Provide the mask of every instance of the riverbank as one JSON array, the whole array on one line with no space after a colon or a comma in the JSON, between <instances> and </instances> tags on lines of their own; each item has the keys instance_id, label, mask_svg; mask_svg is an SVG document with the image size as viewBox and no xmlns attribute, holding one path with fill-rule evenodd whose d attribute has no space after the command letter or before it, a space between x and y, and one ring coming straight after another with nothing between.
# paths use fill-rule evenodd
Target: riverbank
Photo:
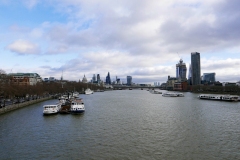
<instances>
[{"instance_id":1,"label":"riverbank","mask_svg":"<svg viewBox=\"0 0 240 160\"><path fill-rule=\"evenodd\" d=\"M20 108L22 108L30 105L33 104L37 103L51 99L50 95L49 97L46 97L42 98L29 101L28 101L21 103L14 104L6 106L2 108L0 108L0 115L11 111L16 110Z\"/></svg>"}]
</instances>

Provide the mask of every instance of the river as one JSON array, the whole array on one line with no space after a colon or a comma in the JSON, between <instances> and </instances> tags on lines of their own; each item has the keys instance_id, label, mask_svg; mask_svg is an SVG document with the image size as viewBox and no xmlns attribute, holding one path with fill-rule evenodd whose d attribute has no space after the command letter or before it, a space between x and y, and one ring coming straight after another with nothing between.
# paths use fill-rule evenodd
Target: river
<instances>
[{"instance_id":1,"label":"river","mask_svg":"<svg viewBox=\"0 0 240 160\"><path fill-rule=\"evenodd\" d=\"M118 90L114 91L97 92L91 95L80 95L85 104L85 113L80 115L73 115L69 114L65 115L60 114L48 116L43 116L42 112L44 104L54 104L58 100L50 100L36 104L7 113L0 116L0 141L1 145L0 150L0 159L81 159L104 160L109 159L144 160L157 159L176 160L201 159L218 160L225 159L229 160L240 159L240 102L228 102L201 100L197 98L198 94L189 93L184 93L185 97L163 97L159 94L152 94L145 90Z\"/></svg>"}]
</instances>

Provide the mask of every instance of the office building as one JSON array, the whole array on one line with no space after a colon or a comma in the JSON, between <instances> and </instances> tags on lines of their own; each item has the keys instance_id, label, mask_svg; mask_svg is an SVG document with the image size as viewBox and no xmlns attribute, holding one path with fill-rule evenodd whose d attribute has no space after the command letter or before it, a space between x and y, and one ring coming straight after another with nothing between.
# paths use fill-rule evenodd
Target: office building
<instances>
[{"instance_id":1,"label":"office building","mask_svg":"<svg viewBox=\"0 0 240 160\"><path fill-rule=\"evenodd\" d=\"M96 81L96 77L94 73L92 79L92 82L95 82Z\"/></svg>"},{"instance_id":2,"label":"office building","mask_svg":"<svg viewBox=\"0 0 240 160\"><path fill-rule=\"evenodd\" d=\"M178 64L176 64L176 78L180 81L186 81L186 77L187 69L185 62L184 64L182 59L181 58Z\"/></svg>"},{"instance_id":3,"label":"office building","mask_svg":"<svg viewBox=\"0 0 240 160\"><path fill-rule=\"evenodd\" d=\"M215 75L217 74L213 73L203 73L203 78L201 79L205 82L215 82Z\"/></svg>"},{"instance_id":4,"label":"office building","mask_svg":"<svg viewBox=\"0 0 240 160\"><path fill-rule=\"evenodd\" d=\"M101 74L97 74L97 82L100 83L101 82L100 75Z\"/></svg>"},{"instance_id":5,"label":"office building","mask_svg":"<svg viewBox=\"0 0 240 160\"><path fill-rule=\"evenodd\" d=\"M108 75L106 77L106 84L111 84L111 82L110 73L108 71Z\"/></svg>"},{"instance_id":6,"label":"office building","mask_svg":"<svg viewBox=\"0 0 240 160\"><path fill-rule=\"evenodd\" d=\"M200 53L196 52L192 52L191 55L191 79L192 85L197 85L201 84L201 73L200 58Z\"/></svg>"},{"instance_id":7,"label":"office building","mask_svg":"<svg viewBox=\"0 0 240 160\"><path fill-rule=\"evenodd\" d=\"M131 85L132 83L132 76L127 76L127 85Z\"/></svg>"}]
</instances>

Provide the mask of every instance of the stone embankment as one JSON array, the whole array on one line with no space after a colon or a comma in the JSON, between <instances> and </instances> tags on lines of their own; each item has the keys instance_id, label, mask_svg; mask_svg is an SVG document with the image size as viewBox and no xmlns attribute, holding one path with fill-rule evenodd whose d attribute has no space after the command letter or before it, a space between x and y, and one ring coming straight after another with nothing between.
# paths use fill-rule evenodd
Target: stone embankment
<instances>
[{"instance_id":1,"label":"stone embankment","mask_svg":"<svg viewBox=\"0 0 240 160\"><path fill-rule=\"evenodd\" d=\"M32 104L38 103L44 101L49 100L47 99L51 99L51 97L45 97L43 98L33 100L29 101L28 101L21 103L14 104L6 106L2 108L0 108L0 115L14 110L28 106Z\"/></svg>"}]
</instances>

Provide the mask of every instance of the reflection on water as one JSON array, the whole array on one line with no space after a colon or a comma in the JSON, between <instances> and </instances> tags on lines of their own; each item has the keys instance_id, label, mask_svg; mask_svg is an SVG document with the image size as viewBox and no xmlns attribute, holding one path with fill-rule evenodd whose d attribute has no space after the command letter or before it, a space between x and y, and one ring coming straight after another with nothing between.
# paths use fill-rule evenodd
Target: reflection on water
<instances>
[{"instance_id":1,"label":"reflection on water","mask_svg":"<svg viewBox=\"0 0 240 160\"><path fill-rule=\"evenodd\" d=\"M54 104L57 100L51 100L20 109L0 116L1 125L0 128L0 136L1 146L0 151L1 159L240 159L240 115L240 102L224 102L201 100L197 99L197 94L185 93L185 97L163 97L159 94L151 94L145 90L123 90L117 91L96 92L92 95L79 95L84 99L86 109L85 113L80 115L62 114L47 116L42 115L43 104Z\"/></svg>"}]
</instances>

